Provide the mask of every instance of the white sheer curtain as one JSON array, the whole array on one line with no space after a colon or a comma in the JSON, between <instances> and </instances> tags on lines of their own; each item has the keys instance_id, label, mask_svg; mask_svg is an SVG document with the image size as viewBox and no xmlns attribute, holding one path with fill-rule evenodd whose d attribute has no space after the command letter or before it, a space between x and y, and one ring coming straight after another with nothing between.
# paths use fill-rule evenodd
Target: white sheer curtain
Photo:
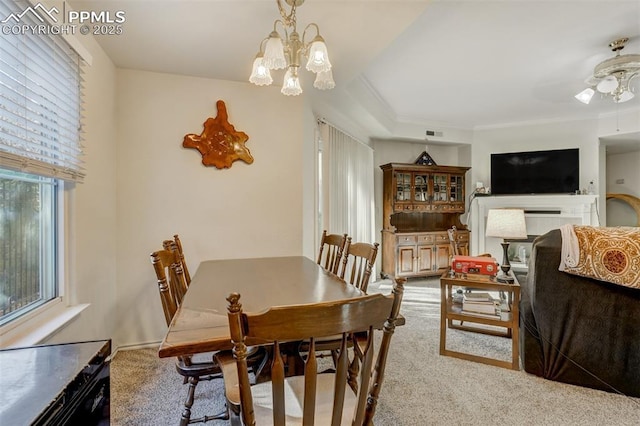
<instances>
[{"instance_id":1,"label":"white sheer curtain","mask_svg":"<svg viewBox=\"0 0 640 426\"><path fill-rule=\"evenodd\" d=\"M318 120L321 167L319 182L320 188L319 213L320 221L319 225L320 230L327 229L329 233L346 233L351 237L353 242L362 242L373 243L375 239L374 212L374 175L373 152L372 148L322 120Z\"/></svg>"}]
</instances>

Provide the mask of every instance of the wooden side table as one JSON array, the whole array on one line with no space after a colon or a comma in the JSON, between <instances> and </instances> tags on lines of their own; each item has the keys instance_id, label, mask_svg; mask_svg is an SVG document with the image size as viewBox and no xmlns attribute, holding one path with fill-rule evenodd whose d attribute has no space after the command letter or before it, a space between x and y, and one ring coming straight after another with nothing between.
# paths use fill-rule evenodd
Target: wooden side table
<instances>
[{"instance_id":1,"label":"wooden side table","mask_svg":"<svg viewBox=\"0 0 640 426\"><path fill-rule=\"evenodd\" d=\"M512 284L498 282L492 277L482 275L460 274L451 274L447 272L441 276L440 282L441 290L441 316L440 339L440 355L449 356L515 370L519 370L519 314L520 286L516 278ZM446 349L446 335L448 327L462 330L512 338L512 358L511 362ZM466 314L462 310L462 304L454 302L453 297L454 287L468 287L484 291L491 291L504 292L507 297L506 302L509 308L508 312L502 312L500 318L488 318ZM490 325L505 328L505 331L491 329L470 325L465 325L465 323ZM459 325L452 322L456 320L461 321Z\"/></svg>"}]
</instances>

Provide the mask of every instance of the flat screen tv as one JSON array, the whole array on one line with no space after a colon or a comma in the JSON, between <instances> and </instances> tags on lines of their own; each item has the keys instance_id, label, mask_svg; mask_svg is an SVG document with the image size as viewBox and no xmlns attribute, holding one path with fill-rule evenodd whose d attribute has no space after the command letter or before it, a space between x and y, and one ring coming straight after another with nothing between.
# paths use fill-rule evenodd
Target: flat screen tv
<instances>
[{"instance_id":1,"label":"flat screen tv","mask_svg":"<svg viewBox=\"0 0 640 426\"><path fill-rule=\"evenodd\" d=\"M506 153L491 154L491 191L492 195L537 194L564 194L575 193L579 188L579 148L568 149Z\"/></svg>"}]
</instances>

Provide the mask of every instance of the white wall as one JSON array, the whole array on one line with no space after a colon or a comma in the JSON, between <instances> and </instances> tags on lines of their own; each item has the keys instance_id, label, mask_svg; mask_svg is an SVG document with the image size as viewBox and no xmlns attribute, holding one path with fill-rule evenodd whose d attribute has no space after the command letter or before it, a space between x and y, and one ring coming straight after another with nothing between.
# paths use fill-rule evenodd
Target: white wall
<instances>
[{"instance_id":1,"label":"white wall","mask_svg":"<svg viewBox=\"0 0 640 426\"><path fill-rule=\"evenodd\" d=\"M83 45L92 54L92 66L86 68L84 79L85 95L83 129L85 133L84 149L87 175L84 182L69 192L70 216L67 225L70 229L69 247L68 286L70 292L66 295L72 303L90 303L89 307L75 320L47 341L52 343L109 338L114 334L115 320L117 313L116 270L116 125L115 113L116 70L112 62L93 39L87 36L82 38Z\"/></svg>"},{"instance_id":2,"label":"white wall","mask_svg":"<svg viewBox=\"0 0 640 426\"><path fill-rule=\"evenodd\" d=\"M193 274L201 261L207 259L302 255L302 193L303 99L283 97L275 88L257 88L248 84L130 70L118 70L117 101L118 138L117 181L118 253L117 257L118 323L117 343L122 346L158 341L164 336L166 329L149 254L161 247L161 242L175 233L180 234L189 268ZM250 136L246 144L255 160L251 165L237 160L228 170L202 166L199 151L181 147L185 133L202 133L204 120L217 115L216 100L225 100L230 123Z\"/></svg>"},{"instance_id":3,"label":"white wall","mask_svg":"<svg viewBox=\"0 0 640 426\"><path fill-rule=\"evenodd\" d=\"M608 155L606 163L606 193L620 193L633 195L640 198L640 151L636 151L622 154ZM606 202L607 222L607 226L637 226L639 219L634 209L628 204L619 200L613 199ZM620 179L624 180L623 185L615 182Z\"/></svg>"},{"instance_id":4,"label":"white wall","mask_svg":"<svg viewBox=\"0 0 640 426\"><path fill-rule=\"evenodd\" d=\"M598 162L599 142L597 133L598 123L594 120L582 120L578 121L537 124L533 124L524 126L479 130L475 132L472 148L472 167L471 174L473 182L480 181L484 182L486 187L490 185L490 154L496 153L575 148L580 148L580 188L586 188L590 180L598 181Z\"/></svg>"}]
</instances>

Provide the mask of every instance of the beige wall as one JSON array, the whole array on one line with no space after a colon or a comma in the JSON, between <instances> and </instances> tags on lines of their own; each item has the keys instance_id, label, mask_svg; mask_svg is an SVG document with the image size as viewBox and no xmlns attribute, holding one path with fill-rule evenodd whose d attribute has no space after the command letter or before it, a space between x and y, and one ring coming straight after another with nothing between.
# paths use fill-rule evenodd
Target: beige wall
<instances>
[{"instance_id":1,"label":"beige wall","mask_svg":"<svg viewBox=\"0 0 640 426\"><path fill-rule=\"evenodd\" d=\"M200 261L207 259L302 255L302 205L303 99L283 97L275 88L256 88L248 84L130 70L118 70L117 99L118 146L117 161L117 231L118 345L131 345L159 341L167 331L148 254L160 247L163 239L180 234L190 270L195 272ZM230 123L250 136L247 145L256 161L250 165L238 160L228 170L202 166L198 150L181 148L183 138L186 133L201 134L205 120L217 114L215 103L219 99L225 101Z\"/></svg>"},{"instance_id":2,"label":"beige wall","mask_svg":"<svg viewBox=\"0 0 640 426\"><path fill-rule=\"evenodd\" d=\"M66 193L70 215L66 226L68 236L66 240L68 255L66 294L71 303L89 303L90 305L80 316L50 339L50 343L109 338L113 336L117 309L116 270L116 144L115 94L116 90L116 68L91 36L82 40L84 47L92 54L92 65L86 68L84 79L85 108L83 121L85 157L87 175L85 181Z\"/></svg>"},{"instance_id":3,"label":"beige wall","mask_svg":"<svg viewBox=\"0 0 640 426\"><path fill-rule=\"evenodd\" d=\"M150 252L159 248L162 240L178 232L184 244L189 266L194 273L200 261L206 259L313 254L315 242L311 231L305 230L312 221L314 212L312 191L316 181L309 170L303 174L303 161L313 162L313 115L303 99L284 97L274 88L257 89L247 84L128 70L117 70L96 45L87 39L95 63L86 73L86 142L87 180L70 193L71 210L69 243L72 262L68 272L72 281L70 299L74 303L89 303L90 307L75 320L50 339L50 343L113 337L115 347L140 345L161 340L166 329L149 257ZM250 136L247 145L255 160L251 166L239 161L226 171L202 166L199 152L181 147L185 133L201 133L205 119L216 115L215 103L219 98L226 102L230 123Z\"/></svg>"}]
</instances>

